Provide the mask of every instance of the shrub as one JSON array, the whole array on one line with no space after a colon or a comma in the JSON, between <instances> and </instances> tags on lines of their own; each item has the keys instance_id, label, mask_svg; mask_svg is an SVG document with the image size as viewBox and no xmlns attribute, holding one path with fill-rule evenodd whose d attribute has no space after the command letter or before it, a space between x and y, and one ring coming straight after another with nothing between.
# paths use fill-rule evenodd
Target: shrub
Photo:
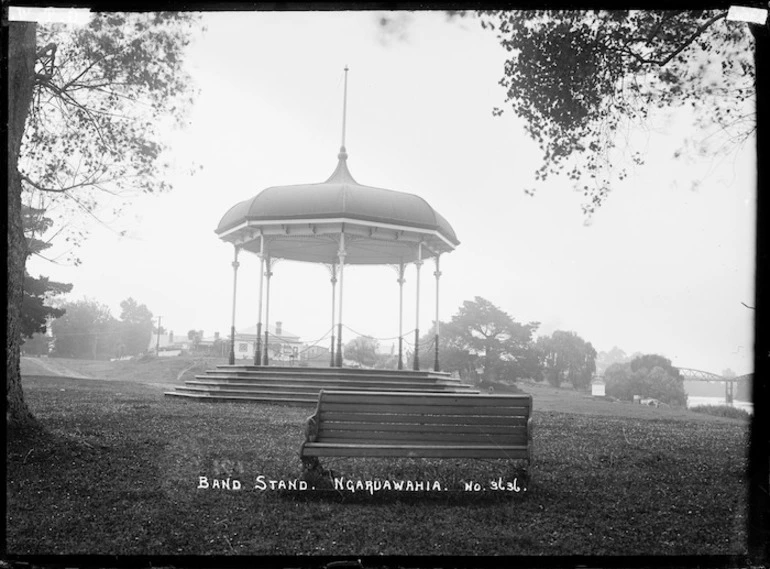
<instances>
[{"instance_id":1,"label":"shrub","mask_svg":"<svg viewBox=\"0 0 770 569\"><path fill-rule=\"evenodd\" d=\"M722 417L749 420L751 416L746 410L726 405L699 405L690 408L691 411Z\"/></svg>"},{"instance_id":2,"label":"shrub","mask_svg":"<svg viewBox=\"0 0 770 569\"><path fill-rule=\"evenodd\" d=\"M478 387L483 395L488 393L495 394L522 394L526 393L513 383L504 383L496 381L479 381Z\"/></svg>"},{"instance_id":3,"label":"shrub","mask_svg":"<svg viewBox=\"0 0 770 569\"><path fill-rule=\"evenodd\" d=\"M630 363L620 364L614 364L608 367L604 375L607 386L606 390L607 394L622 400L632 400L634 395L639 395L643 398L652 398L670 405L681 406L686 405L686 394L684 390L683 380L677 369L671 366L669 361L659 356L649 355L637 358ZM655 366L650 368L640 366L645 363Z\"/></svg>"}]
</instances>

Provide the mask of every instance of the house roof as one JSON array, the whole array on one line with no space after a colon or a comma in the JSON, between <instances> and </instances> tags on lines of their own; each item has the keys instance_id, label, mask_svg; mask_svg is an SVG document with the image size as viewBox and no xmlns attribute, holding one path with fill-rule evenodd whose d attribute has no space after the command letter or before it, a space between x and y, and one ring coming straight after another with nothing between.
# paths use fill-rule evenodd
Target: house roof
<instances>
[{"instance_id":1,"label":"house roof","mask_svg":"<svg viewBox=\"0 0 770 569\"><path fill-rule=\"evenodd\" d=\"M276 329L275 324L270 324L268 330L270 336L278 337L287 341L292 341L294 342L299 341L300 337L282 327L280 335L276 333ZM249 336L256 337L257 331L257 326L255 325L250 327L244 328L236 331L236 337L241 336ZM262 332L264 335L264 326Z\"/></svg>"}]
</instances>

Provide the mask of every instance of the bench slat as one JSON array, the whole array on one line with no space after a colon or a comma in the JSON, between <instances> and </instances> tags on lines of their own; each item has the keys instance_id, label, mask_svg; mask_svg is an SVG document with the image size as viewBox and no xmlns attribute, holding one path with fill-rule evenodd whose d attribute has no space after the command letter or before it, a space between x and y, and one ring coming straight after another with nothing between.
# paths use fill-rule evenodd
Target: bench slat
<instances>
[{"instance_id":1,"label":"bench slat","mask_svg":"<svg viewBox=\"0 0 770 569\"><path fill-rule=\"evenodd\" d=\"M320 416L322 422L331 421L347 421L361 424L372 423L378 424L383 423L394 424L398 423L443 424L447 423L455 425L485 425L518 426L526 427L527 415L511 416L490 416L456 415L445 414L439 415L413 415L373 413L358 413L353 410L347 411L326 411L324 406L321 411Z\"/></svg>"},{"instance_id":2,"label":"bench slat","mask_svg":"<svg viewBox=\"0 0 770 569\"><path fill-rule=\"evenodd\" d=\"M531 407L531 395L503 395L455 394L429 393L417 395L409 393L337 391L323 391L321 395L324 403L353 403L365 405L374 401L378 404L396 404L400 406L422 406L426 405L437 406L469 405L470 401L474 406L494 407L498 406L505 407Z\"/></svg>"},{"instance_id":3,"label":"bench slat","mask_svg":"<svg viewBox=\"0 0 770 569\"><path fill-rule=\"evenodd\" d=\"M488 435L481 433L473 434L459 433L421 433L399 432L380 432L376 431L362 432L324 430L320 433L319 440L336 443L345 442L351 443L366 441L382 444L388 441L395 443L411 442L415 444L426 442L433 442L456 446L468 445L477 443L481 444L506 446L511 445L527 445L527 433L516 435Z\"/></svg>"},{"instance_id":4,"label":"bench slat","mask_svg":"<svg viewBox=\"0 0 770 569\"><path fill-rule=\"evenodd\" d=\"M463 446L441 445L392 445L362 444L306 443L302 451L303 456L327 457L334 456L357 457L405 457L428 458L499 458L521 460L528 459L528 451L526 446L483 446L475 445Z\"/></svg>"},{"instance_id":5,"label":"bench slat","mask_svg":"<svg viewBox=\"0 0 770 569\"><path fill-rule=\"evenodd\" d=\"M478 424L474 425L459 425L455 423L439 424L395 423L371 423L349 422L321 421L321 432L327 430L360 432L364 434L371 431L404 432L411 432L428 433L432 432L445 433L476 433L505 434L526 433L526 425L510 425L506 426Z\"/></svg>"},{"instance_id":6,"label":"bench slat","mask_svg":"<svg viewBox=\"0 0 770 569\"><path fill-rule=\"evenodd\" d=\"M490 406L490 407L462 405L452 406L441 406L439 410L435 405L411 405L408 409L409 414L443 415L448 414L465 415L486 416L490 415L495 416L509 416L514 414L511 408ZM371 403L367 405L351 405L347 403L328 403L324 401L321 408L330 411L349 411L353 409L361 411L370 411L374 413L379 413L401 415L405 414L404 406L397 404L387 404Z\"/></svg>"},{"instance_id":7,"label":"bench slat","mask_svg":"<svg viewBox=\"0 0 770 569\"><path fill-rule=\"evenodd\" d=\"M306 440L299 451L302 457L348 456L353 457L477 458L487 458L531 460L531 423L532 397L528 395L504 395L454 394L360 391L332 391L320 391L316 413L307 421Z\"/></svg>"}]
</instances>

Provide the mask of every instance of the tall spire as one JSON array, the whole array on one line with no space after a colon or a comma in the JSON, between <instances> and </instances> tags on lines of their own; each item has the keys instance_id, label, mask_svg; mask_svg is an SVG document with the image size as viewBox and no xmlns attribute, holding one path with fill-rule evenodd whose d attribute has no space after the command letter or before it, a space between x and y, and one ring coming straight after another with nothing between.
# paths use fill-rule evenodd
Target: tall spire
<instances>
[{"instance_id":1,"label":"tall spire","mask_svg":"<svg viewBox=\"0 0 770 569\"><path fill-rule=\"evenodd\" d=\"M345 75L343 103L342 130L342 138L340 150L338 157L338 166L326 182L327 183L348 183L357 184L348 170L346 162L348 155L345 146L346 124L347 96L347 80L348 66L346 65L344 69Z\"/></svg>"},{"instance_id":2,"label":"tall spire","mask_svg":"<svg viewBox=\"0 0 770 569\"><path fill-rule=\"evenodd\" d=\"M348 66L346 65L344 69L345 74L344 83L343 107L342 126L342 138L339 159L347 158L347 155L345 146L346 124L347 91L347 84Z\"/></svg>"}]
</instances>

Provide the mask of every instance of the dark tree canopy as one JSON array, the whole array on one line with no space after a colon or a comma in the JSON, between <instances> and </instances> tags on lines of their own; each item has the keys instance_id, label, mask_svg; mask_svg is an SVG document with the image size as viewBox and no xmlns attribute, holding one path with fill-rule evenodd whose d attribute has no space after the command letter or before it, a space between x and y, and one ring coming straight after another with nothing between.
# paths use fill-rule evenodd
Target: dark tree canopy
<instances>
[{"instance_id":1,"label":"dark tree canopy","mask_svg":"<svg viewBox=\"0 0 770 569\"><path fill-rule=\"evenodd\" d=\"M482 379L488 382L501 378L514 379L532 376L537 373L537 359L532 347L532 336L540 323L534 322L522 325L505 312L482 297L475 297L473 301L465 301L447 326L442 327L442 340L445 344L448 357L442 363L442 367L447 371L471 370L477 365L483 368Z\"/></svg>"},{"instance_id":2,"label":"dark tree canopy","mask_svg":"<svg viewBox=\"0 0 770 569\"><path fill-rule=\"evenodd\" d=\"M35 66L35 86L21 149L19 167L27 202L55 214L55 222L65 241L76 243L86 237L85 225L71 222L73 215L101 218L100 200L108 196L115 214L124 200L138 193L161 192L170 188L166 178L170 163L163 155L163 129L182 125L194 94L189 77L182 65L184 52L190 41L192 25L198 19L195 14L160 12L136 14L109 13L95 14L86 26L76 27L59 24L38 26Z\"/></svg>"},{"instance_id":3,"label":"dark tree canopy","mask_svg":"<svg viewBox=\"0 0 770 569\"><path fill-rule=\"evenodd\" d=\"M36 278L25 271L23 287L23 299L21 309L21 334L26 339L31 339L34 334L46 332L47 326L47 319L52 318L58 318L64 314L64 310L47 304L53 298L72 291L72 285L53 281L42 275ZM52 226L52 221L44 215L44 211L28 207L22 206L23 225L26 244L27 255L39 255L50 246L50 241L44 241L41 236Z\"/></svg>"},{"instance_id":4,"label":"dark tree canopy","mask_svg":"<svg viewBox=\"0 0 770 569\"><path fill-rule=\"evenodd\" d=\"M358 336L345 344L343 354L346 359L357 362L360 366L370 367L375 365L378 361L377 352L379 346L378 342L375 338L368 336Z\"/></svg>"},{"instance_id":5,"label":"dark tree canopy","mask_svg":"<svg viewBox=\"0 0 770 569\"><path fill-rule=\"evenodd\" d=\"M35 278L26 273L24 281L24 295L21 310L22 326L21 333L24 338L32 338L34 334L46 332L48 318L56 319L64 315L65 309L51 306L45 303L51 298L72 291L72 285L51 281L46 277Z\"/></svg>"},{"instance_id":6,"label":"dark tree canopy","mask_svg":"<svg viewBox=\"0 0 770 569\"><path fill-rule=\"evenodd\" d=\"M439 358L441 371L458 373L461 378L472 381L476 379L476 369L480 366L479 357L476 353L472 353L464 340L460 329L451 322L440 322ZM431 330L420 339L421 352L423 346L435 349L435 331ZM432 363L432 358L424 357L420 362L426 368Z\"/></svg>"},{"instance_id":7,"label":"dark tree canopy","mask_svg":"<svg viewBox=\"0 0 770 569\"><path fill-rule=\"evenodd\" d=\"M118 355L122 356L133 355L137 355L147 351L151 339L153 326L152 320L153 316L149 309L143 304L140 305L137 301L130 297L120 303L121 311L119 333L120 331L120 341Z\"/></svg>"},{"instance_id":8,"label":"dark tree canopy","mask_svg":"<svg viewBox=\"0 0 770 569\"><path fill-rule=\"evenodd\" d=\"M118 321L112 316L108 307L96 301L87 299L77 301L64 304L65 314L53 322L54 348L55 355L62 357L90 359L100 359L111 358L118 355L120 342L118 326Z\"/></svg>"},{"instance_id":9,"label":"dark tree canopy","mask_svg":"<svg viewBox=\"0 0 770 569\"><path fill-rule=\"evenodd\" d=\"M192 351L197 352L199 348L201 342L203 338L203 330L196 330L192 329L188 331L187 336L188 340L190 340L192 344ZM158 333L159 334L165 333L161 326L160 332L159 330Z\"/></svg>"},{"instance_id":10,"label":"dark tree canopy","mask_svg":"<svg viewBox=\"0 0 770 569\"><path fill-rule=\"evenodd\" d=\"M596 368L595 362L597 354L591 343L584 340L574 332L556 330L551 336L540 336L536 343L541 360L545 376L549 383L558 387L565 381L570 382L575 389L587 387L590 383Z\"/></svg>"},{"instance_id":11,"label":"dark tree canopy","mask_svg":"<svg viewBox=\"0 0 770 569\"><path fill-rule=\"evenodd\" d=\"M686 406L687 396L684 389L684 383L679 370L672 365L670 360L660 355L649 354L637 357L629 363L616 363L609 366L604 375L607 387L607 394L625 400L632 400L634 396L640 396L644 398L653 398L668 404L680 406Z\"/></svg>"},{"instance_id":12,"label":"dark tree canopy","mask_svg":"<svg viewBox=\"0 0 770 569\"><path fill-rule=\"evenodd\" d=\"M726 10L628 11L542 10L534 11L480 11L482 26L495 31L503 48L509 52L500 83L506 90L506 105L525 121L526 130L543 151L543 162L535 174L538 181L565 172L584 195L584 211L591 213L607 197L614 180L626 177L626 168L614 168L613 162L621 151L638 164L644 161L643 153L619 148L627 143L628 127L642 124L658 110L684 106L691 108L696 125L718 131L722 136L713 138L716 144L744 141L755 128L753 105L746 104L754 95L754 67L750 48L751 36L741 24L725 21Z\"/></svg>"},{"instance_id":13,"label":"dark tree canopy","mask_svg":"<svg viewBox=\"0 0 770 569\"><path fill-rule=\"evenodd\" d=\"M75 29L60 25L38 25L27 22L8 23L9 46L7 71L8 103L8 152L7 161L8 213L8 248L6 382L7 424L23 429L36 423L24 401L19 363L22 328L23 283L28 252L24 237L22 203L47 211L64 240L77 242L85 234L71 221L83 216L97 216L101 196L122 197L141 192L155 192L170 188L164 174L169 169L163 155L163 128L182 122L194 92L183 66L183 54L198 16L193 14L164 13L118 14L94 14L86 26Z\"/></svg>"}]
</instances>

